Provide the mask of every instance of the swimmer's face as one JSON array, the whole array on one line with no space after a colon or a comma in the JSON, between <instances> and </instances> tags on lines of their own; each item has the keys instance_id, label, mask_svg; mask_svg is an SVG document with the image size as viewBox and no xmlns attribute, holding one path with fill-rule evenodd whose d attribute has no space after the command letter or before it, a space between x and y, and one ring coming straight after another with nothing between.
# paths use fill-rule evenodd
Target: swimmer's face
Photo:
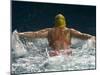
<instances>
[{"instance_id":1,"label":"swimmer's face","mask_svg":"<svg viewBox=\"0 0 100 75\"><path fill-rule=\"evenodd\" d=\"M55 17L55 26L58 27L66 27L65 17L63 15L59 14Z\"/></svg>"}]
</instances>

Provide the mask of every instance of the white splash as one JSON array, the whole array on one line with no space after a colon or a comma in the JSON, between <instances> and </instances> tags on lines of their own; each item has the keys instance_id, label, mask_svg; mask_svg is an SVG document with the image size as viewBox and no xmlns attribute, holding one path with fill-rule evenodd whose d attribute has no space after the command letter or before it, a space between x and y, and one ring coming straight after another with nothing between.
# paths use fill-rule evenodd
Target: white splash
<instances>
[{"instance_id":1,"label":"white splash","mask_svg":"<svg viewBox=\"0 0 100 75\"><path fill-rule=\"evenodd\" d=\"M14 54L16 57L25 56L23 55L27 54L27 50L25 49L24 45L20 40L18 34L17 36L17 31L14 31L12 37L12 49L14 50Z\"/></svg>"},{"instance_id":2,"label":"white splash","mask_svg":"<svg viewBox=\"0 0 100 75\"><path fill-rule=\"evenodd\" d=\"M95 69L95 44L92 39L86 40L82 40L74 38L72 40L72 45L71 47L72 51L72 55L70 56L66 56L60 55L62 56L49 57L48 53L49 49L48 42L46 38L43 39L39 38L41 39L36 39L30 40L26 38L19 38L18 34L17 36L17 31L14 31L12 35L12 73L18 74L25 73L29 73L42 72L55 71L72 70L76 70L91 69Z\"/></svg>"}]
</instances>

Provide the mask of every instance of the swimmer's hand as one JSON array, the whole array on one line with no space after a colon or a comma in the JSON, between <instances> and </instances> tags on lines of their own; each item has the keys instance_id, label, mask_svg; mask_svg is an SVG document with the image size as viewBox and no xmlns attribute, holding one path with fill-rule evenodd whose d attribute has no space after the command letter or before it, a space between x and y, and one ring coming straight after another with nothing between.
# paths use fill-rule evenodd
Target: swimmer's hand
<instances>
[{"instance_id":1,"label":"swimmer's hand","mask_svg":"<svg viewBox=\"0 0 100 75\"><path fill-rule=\"evenodd\" d=\"M27 34L23 33L15 33L19 36L25 36Z\"/></svg>"},{"instance_id":2,"label":"swimmer's hand","mask_svg":"<svg viewBox=\"0 0 100 75\"><path fill-rule=\"evenodd\" d=\"M94 36L93 35L90 39L95 43L96 43L96 37Z\"/></svg>"},{"instance_id":3,"label":"swimmer's hand","mask_svg":"<svg viewBox=\"0 0 100 75\"><path fill-rule=\"evenodd\" d=\"M25 34L23 33L15 33L19 36L23 36Z\"/></svg>"}]
</instances>

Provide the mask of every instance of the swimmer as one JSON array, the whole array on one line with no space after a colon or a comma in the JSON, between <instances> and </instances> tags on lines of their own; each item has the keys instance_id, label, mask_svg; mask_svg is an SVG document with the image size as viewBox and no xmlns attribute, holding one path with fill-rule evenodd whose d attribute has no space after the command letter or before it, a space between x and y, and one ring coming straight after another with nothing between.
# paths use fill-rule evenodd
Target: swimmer
<instances>
[{"instance_id":1,"label":"swimmer","mask_svg":"<svg viewBox=\"0 0 100 75\"><path fill-rule=\"evenodd\" d=\"M22 32L17 34L20 36L26 37L31 39L32 37L32 39L37 38L47 38L49 43L49 45L52 49L53 50L49 52L50 57L51 56L55 56L61 54L65 54L69 55L73 52L70 50L71 43L71 39L72 37L79 38L83 40L91 39L95 40L95 36L90 35L85 33L82 33L72 28L68 28L67 22L65 18L62 14L59 14L55 16L55 23L53 28L47 28L37 31L32 32L34 31L31 32Z\"/></svg>"}]
</instances>

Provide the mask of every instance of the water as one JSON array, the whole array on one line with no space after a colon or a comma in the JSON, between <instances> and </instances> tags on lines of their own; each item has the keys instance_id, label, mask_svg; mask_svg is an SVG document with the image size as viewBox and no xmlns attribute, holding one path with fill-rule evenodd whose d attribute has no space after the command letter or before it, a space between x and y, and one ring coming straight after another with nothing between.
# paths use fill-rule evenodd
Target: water
<instances>
[{"instance_id":1,"label":"water","mask_svg":"<svg viewBox=\"0 0 100 75\"><path fill-rule=\"evenodd\" d=\"M83 40L78 39L74 38L72 38L72 45L71 47L72 51L72 55L69 56L63 55L53 57L49 57L48 53L49 49L48 42L46 38L42 39L44 38L34 39L20 38L19 37L16 33L18 32L15 30L12 35L12 49L11 53L12 57L12 74L17 74L28 73L45 72L55 71L72 70L79 70L90 69L88 70L93 69L95 69L96 65L95 67L95 45L94 41L90 39L85 41Z\"/></svg>"}]
</instances>

